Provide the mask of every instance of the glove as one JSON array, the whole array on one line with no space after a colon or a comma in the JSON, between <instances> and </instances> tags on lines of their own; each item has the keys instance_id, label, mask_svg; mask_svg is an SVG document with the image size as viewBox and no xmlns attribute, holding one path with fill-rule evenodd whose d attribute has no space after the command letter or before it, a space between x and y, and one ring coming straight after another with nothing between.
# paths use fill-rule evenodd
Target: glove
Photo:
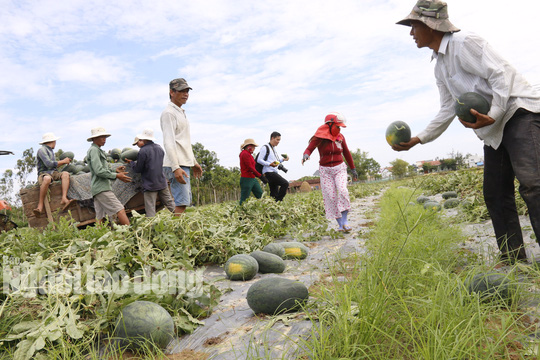
<instances>
[{"instance_id":1,"label":"glove","mask_svg":"<svg viewBox=\"0 0 540 360\"><path fill-rule=\"evenodd\" d=\"M268 180L264 174L259 177L260 179L263 183L263 184L267 184L268 182Z\"/></svg>"},{"instance_id":2,"label":"glove","mask_svg":"<svg viewBox=\"0 0 540 360\"><path fill-rule=\"evenodd\" d=\"M308 154L303 154L302 163L302 164L310 158Z\"/></svg>"},{"instance_id":3,"label":"glove","mask_svg":"<svg viewBox=\"0 0 540 360\"><path fill-rule=\"evenodd\" d=\"M358 177L358 175L356 169L351 169L351 172L353 179L357 179Z\"/></svg>"}]
</instances>

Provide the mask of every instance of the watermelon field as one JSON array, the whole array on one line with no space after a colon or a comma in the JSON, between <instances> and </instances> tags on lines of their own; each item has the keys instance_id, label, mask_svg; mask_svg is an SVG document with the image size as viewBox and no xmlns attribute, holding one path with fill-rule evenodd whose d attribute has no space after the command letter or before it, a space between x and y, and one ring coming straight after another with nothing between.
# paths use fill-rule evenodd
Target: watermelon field
<instances>
[{"instance_id":1,"label":"watermelon field","mask_svg":"<svg viewBox=\"0 0 540 360\"><path fill-rule=\"evenodd\" d=\"M68 220L42 230L23 227L0 234L0 250L2 257L2 289L0 311L0 359L378 359L539 359L537 334L540 269L532 265L501 266L497 261L495 245L481 191L482 171L476 169L421 176L397 181L350 185L354 231L345 234L336 231L336 225L325 220L320 191L289 195L280 204L267 197L247 200L242 206L232 202L189 209L183 217L177 218L162 210L154 219L135 215L129 227L101 225L80 230ZM223 267L232 256L263 250L266 245L300 241L307 249L305 258L287 259L282 274L254 273L252 279L230 281ZM244 297L253 284L273 277L288 278L306 285L310 298L288 314L254 314ZM173 340L156 336L149 340L141 339L125 350L126 324L136 329L153 326L174 328ZM517 200L530 257L539 253L521 198ZM257 298L259 309L275 300L272 290ZM440 207L418 202L422 196L439 203ZM452 191L458 200L443 199ZM218 328L227 321L229 328Z\"/></svg>"}]
</instances>

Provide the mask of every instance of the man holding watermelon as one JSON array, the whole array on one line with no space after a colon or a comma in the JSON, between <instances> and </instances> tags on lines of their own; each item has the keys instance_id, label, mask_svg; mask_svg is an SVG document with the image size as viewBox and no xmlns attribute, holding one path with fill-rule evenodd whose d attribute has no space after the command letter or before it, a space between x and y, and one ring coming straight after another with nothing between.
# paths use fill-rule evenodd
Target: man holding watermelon
<instances>
[{"instance_id":1,"label":"man holding watermelon","mask_svg":"<svg viewBox=\"0 0 540 360\"><path fill-rule=\"evenodd\" d=\"M416 145L433 141L445 131L455 117L454 103L463 93L474 92L484 97L491 105L486 115L473 108L469 112L477 119L473 123L458 119L467 128L473 129L478 137L484 141L484 194L486 205L491 216L502 260L510 263L527 260L514 196L514 178L519 179L520 193L527 205L532 226L538 242L540 239L540 141L540 94L482 38L475 34L462 32L449 21L446 3L439 0L419 0L409 15L397 24L411 26L410 34L419 48L427 47L433 50L433 57L436 61L435 70L436 81L440 94L441 104L439 112L423 131L409 141L392 146L395 151L405 151Z\"/></svg>"}]
</instances>

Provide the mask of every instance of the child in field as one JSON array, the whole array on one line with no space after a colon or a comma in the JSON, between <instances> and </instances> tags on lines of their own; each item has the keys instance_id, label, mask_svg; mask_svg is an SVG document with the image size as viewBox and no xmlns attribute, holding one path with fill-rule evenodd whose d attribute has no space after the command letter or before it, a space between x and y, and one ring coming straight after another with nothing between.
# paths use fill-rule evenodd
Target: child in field
<instances>
[{"instance_id":1,"label":"child in field","mask_svg":"<svg viewBox=\"0 0 540 360\"><path fill-rule=\"evenodd\" d=\"M93 197L96 214L96 218L100 223L104 217L116 215L120 225L129 225L130 223L126 213L124 207L112 191L111 180L119 179L124 182L130 182L131 178L126 174L124 166L118 167L115 172L111 169L107 159L107 154L100 148L105 145L106 139L110 134L106 132L104 128L100 127L91 130L91 136L86 140L93 143L87 153L87 164L89 165L91 174L91 192Z\"/></svg>"},{"instance_id":2,"label":"child in field","mask_svg":"<svg viewBox=\"0 0 540 360\"><path fill-rule=\"evenodd\" d=\"M163 205L174 214L175 208L174 201L168 187L167 181L163 172L163 167L164 151L155 141L153 130L149 129L145 129L141 134L137 135L133 144L140 148L136 161L126 160L130 165L135 173L141 173L146 217L154 217L156 213L156 201L158 196Z\"/></svg>"}]
</instances>

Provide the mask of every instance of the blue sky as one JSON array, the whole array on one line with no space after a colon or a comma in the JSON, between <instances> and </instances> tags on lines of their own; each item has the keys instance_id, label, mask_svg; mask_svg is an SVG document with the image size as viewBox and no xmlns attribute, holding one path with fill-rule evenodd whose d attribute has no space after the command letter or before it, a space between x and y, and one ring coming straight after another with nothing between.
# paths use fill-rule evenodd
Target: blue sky
<instances>
[{"instance_id":1,"label":"blue sky","mask_svg":"<svg viewBox=\"0 0 540 360\"><path fill-rule=\"evenodd\" d=\"M193 89L185 108L191 124L192 140L217 153L221 166L238 166L239 147L245 138L253 138L262 146L274 129L283 135L278 151L289 155L287 179L292 180L314 173L318 166L318 154L302 167L300 160L308 140L328 112L339 111L349 120L344 133L351 150L362 149L383 166L398 158L411 162L445 157L451 152L482 154L482 142L456 120L444 134L433 143L417 146L408 152L397 153L391 150L384 138L385 129L393 120L407 121L415 135L425 127L438 110L439 99L433 75L430 49L417 49L409 33L409 28L394 24L410 12L415 1L354 0L220 1L122 1L115 4L103 0L38 1L0 0L0 120L5 137L0 140L0 150L12 150L16 156L0 156L0 172L13 167L26 148L37 150L43 133L51 131L62 138L57 142L57 149L73 151L79 160L85 156L91 127L102 126L111 133L104 150L130 146L135 135L148 127L153 128L160 144L159 116L168 102L168 82L175 77L185 77ZM482 35L533 84L540 84L540 77L537 15L540 11L540 3L533 0L520 1L517 9L509 8L509 2L487 0L449 0L450 19L456 26Z\"/></svg>"}]
</instances>

